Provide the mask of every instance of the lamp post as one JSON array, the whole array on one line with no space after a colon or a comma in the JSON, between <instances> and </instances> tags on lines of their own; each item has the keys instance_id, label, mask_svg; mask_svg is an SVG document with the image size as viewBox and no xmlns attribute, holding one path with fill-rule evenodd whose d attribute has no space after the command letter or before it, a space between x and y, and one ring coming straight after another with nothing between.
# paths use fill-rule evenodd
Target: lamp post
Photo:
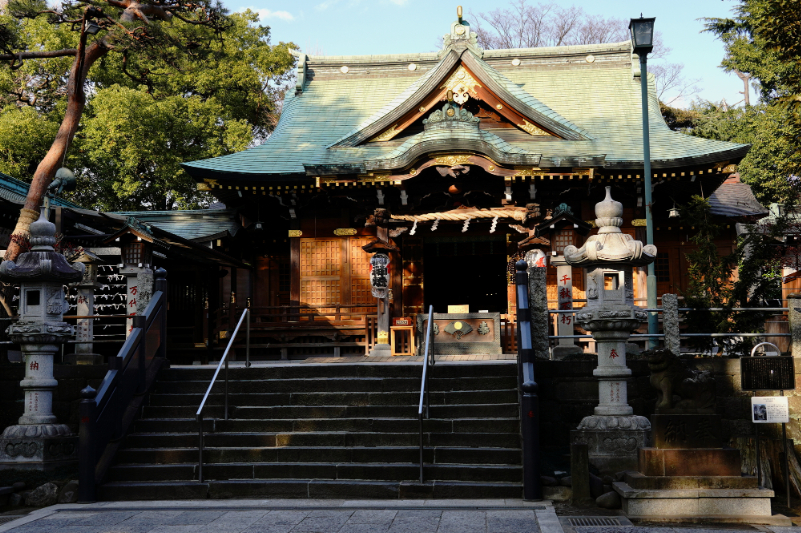
<instances>
[{"instance_id":1,"label":"lamp post","mask_svg":"<svg viewBox=\"0 0 801 533\"><path fill-rule=\"evenodd\" d=\"M634 51L639 57L641 86L642 109L643 147L644 179L646 212L646 244L653 245L654 239L652 213L652 177L650 155L650 144L648 110L647 55L653 50L654 23L655 18L641 18L631 19L629 27L631 35ZM654 309L657 305L657 286L654 261L647 265L647 308ZM657 334L658 324L658 318L656 313L648 313L648 334ZM657 343L653 337L648 339L649 348L656 347Z\"/></svg>"}]
</instances>

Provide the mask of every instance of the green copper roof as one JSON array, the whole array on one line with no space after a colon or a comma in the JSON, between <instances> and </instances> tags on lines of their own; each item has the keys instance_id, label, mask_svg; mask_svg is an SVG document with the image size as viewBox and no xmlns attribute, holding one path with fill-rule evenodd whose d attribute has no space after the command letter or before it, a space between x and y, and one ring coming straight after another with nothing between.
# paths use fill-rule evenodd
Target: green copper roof
<instances>
[{"instance_id":1,"label":"green copper roof","mask_svg":"<svg viewBox=\"0 0 801 533\"><path fill-rule=\"evenodd\" d=\"M399 157L401 152L410 150L413 137L397 138L387 142L362 142L350 147L346 141L404 105L408 107L419 90L449 67L456 52L448 48L441 53L391 56L309 57L305 64L305 84L297 94L288 93L281 118L273 134L262 145L231 155L185 163L186 170L197 179L257 179L271 177L307 176L307 167L338 165L360 168ZM473 48L458 52L459 60L517 103L520 114L537 113L573 136L562 139L518 134L492 140L496 149L508 153L541 154L540 167L579 166L602 160L607 168L634 169L642 166L642 137L640 80L633 66L629 42L610 44L475 52ZM661 117L653 79L649 74L649 107L652 163L654 170L738 160L746 154L749 146L699 138L671 131ZM461 138L455 135L453 149L457 149Z\"/></svg>"}]
</instances>

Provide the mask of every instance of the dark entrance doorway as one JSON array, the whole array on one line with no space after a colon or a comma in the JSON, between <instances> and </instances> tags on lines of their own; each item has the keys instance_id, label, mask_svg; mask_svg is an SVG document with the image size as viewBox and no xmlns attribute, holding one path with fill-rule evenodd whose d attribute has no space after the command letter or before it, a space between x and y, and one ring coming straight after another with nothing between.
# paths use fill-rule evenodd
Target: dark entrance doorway
<instances>
[{"instance_id":1,"label":"dark entrance doorway","mask_svg":"<svg viewBox=\"0 0 801 533\"><path fill-rule=\"evenodd\" d=\"M472 236L427 237L424 246L424 288L425 310L432 304L436 313L447 313L449 305L469 305L470 312L485 311L507 313L506 264L506 246L503 236L494 237Z\"/></svg>"}]
</instances>

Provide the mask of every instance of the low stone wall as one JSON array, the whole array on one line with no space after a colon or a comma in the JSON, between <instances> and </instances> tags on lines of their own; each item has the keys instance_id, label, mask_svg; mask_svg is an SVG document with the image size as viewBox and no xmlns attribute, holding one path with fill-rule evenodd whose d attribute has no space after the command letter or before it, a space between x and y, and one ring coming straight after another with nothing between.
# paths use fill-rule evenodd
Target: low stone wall
<instances>
[{"instance_id":1,"label":"low stone wall","mask_svg":"<svg viewBox=\"0 0 801 533\"><path fill-rule=\"evenodd\" d=\"M583 417L591 415L598 400L598 381L591 373L596 366L595 357L579 360L548 361L538 360L535 369L536 380L539 386L541 411L541 445L546 448L563 448L569 446L569 431L576 428ZM715 376L717 388L716 413L722 416L722 438L725 443L736 437L754 436L754 426L751 422L750 405L751 392L743 391L740 386L740 359L717 358L689 359L688 364L694 369L711 371ZM656 391L649 384L650 375L646 361L634 359L627 362L632 371L628 389L628 399L636 415L650 417L653 413L656 400ZM791 421L787 426L788 438L794 439L797 454L801 454L801 361L796 362L796 390L784 392L789 398ZM773 439L781 439L781 424L765 424L759 429L762 436ZM779 396L778 392L763 391L760 396Z\"/></svg>"},{"instance_id":2,"label":"low stone wall","mask_svg":"<svg viewBox=\"0 0 801 533\"><path fill-rule=\"evenodd\" d=\"M58 383L53 396L53 412L58 418L58 422L68 424L73 431L78 432L78 404L80 400L80 390L89 385L96 389L108 370L106 365L90 366L79 366L55 364L54 369L54 376ZM18 418L23 414L23 392L18 383L24 378L24 368L22 363L7 363L0 366L0 432L6 427L17 423Z\"/></svg>"}]
</instances>

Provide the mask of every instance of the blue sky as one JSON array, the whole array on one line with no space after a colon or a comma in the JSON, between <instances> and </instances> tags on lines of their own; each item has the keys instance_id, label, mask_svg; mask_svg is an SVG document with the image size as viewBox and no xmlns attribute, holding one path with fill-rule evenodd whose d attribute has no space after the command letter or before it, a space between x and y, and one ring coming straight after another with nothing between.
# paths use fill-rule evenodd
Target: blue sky
<instances>
[{"instance_id":1,"label":"blue sky","mask_svg":"<svg viewBox=\"0 0 801 533\"><path fill-rule=\"evenodd\" d=\"M234 11L250 8L260 13L262 24L272 27L273 42L292 41L308 53L330 55L351 55L429 52L437 49L438 39L449 30L459 1L427 0L300 0L277 2L253 0L226 0L225 5ZM719 65L724 54L723 45L710 34L702 33L704 17L726 17L737 3L732 0L674 0L655 2L651 0L566 0L559 3L562 7L574 5L583 9L587 14L629 19L636 16L656 17L656 30L661 32L664 43L672 49L666 60L673 63L683 63L685 77L699 80L699 97L717 102L724 98L730 105L742 99L743 84L736 75L723 72ZM465 13L480 13L510 6L510 1L489 0L475 1L461 0Z\"/></svg>"}]
</instances>

